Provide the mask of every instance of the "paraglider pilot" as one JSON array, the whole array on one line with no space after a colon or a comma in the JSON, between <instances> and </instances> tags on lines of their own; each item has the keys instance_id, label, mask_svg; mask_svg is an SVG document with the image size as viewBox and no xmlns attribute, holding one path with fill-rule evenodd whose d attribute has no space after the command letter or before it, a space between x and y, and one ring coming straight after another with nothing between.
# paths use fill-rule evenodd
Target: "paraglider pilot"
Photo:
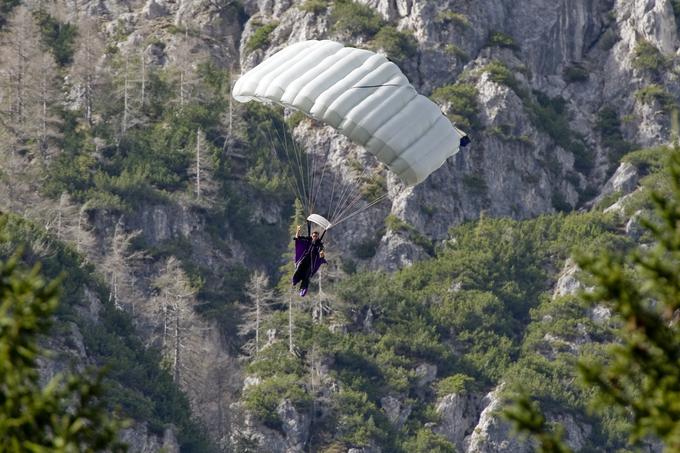
<instances>
[{"instance_id":1,"label":"paraglider pilot","mask_svg":"<svg viewBox=\"0 0 680 453\"><path fill-rule=\"evenodd\" d=\"M315 274L322 264L326 263L322 239L317 231L312 232L310 236L300 236L301 226L298 225L294 239L295 243L295 263L296 269L292 280L293 286L300 282L300 290L299 294L304 297L306 295L310 280Z\"/></svg>"}]
</instances>

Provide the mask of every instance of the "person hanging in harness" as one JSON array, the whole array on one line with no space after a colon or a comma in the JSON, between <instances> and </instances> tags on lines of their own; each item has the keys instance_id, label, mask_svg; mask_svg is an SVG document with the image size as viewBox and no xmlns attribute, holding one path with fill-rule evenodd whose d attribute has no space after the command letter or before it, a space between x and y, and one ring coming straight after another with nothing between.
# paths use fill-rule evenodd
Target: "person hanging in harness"
<instances>
[{"instance_id":1,"label":"person hanging in harness","mask_svg":"<svg viewBox=\"0 0 680 453\"><path fill-rule=\"evenodd\" d=\"M292 279L293 287L300 283L300 296L304 297L306 295L311 278L315 275L321 265L326 263L323 242L317 231L313 231L310 236L300 236L301 225L298 225L294 239L295 243L295 271ZM308 224L308 234L311 229Z\"/></svg>"}]
</instances>

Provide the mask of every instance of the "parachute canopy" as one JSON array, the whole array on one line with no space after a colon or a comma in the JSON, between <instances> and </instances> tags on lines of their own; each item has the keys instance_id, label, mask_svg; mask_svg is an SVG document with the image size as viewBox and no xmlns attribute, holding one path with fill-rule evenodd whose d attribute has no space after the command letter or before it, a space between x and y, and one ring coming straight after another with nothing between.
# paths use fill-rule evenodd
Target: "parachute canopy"
<instances>
[{"instance_id":1,"label":"parachute canopy","mask_svg":"<svg viewBox=\"0 0 680 453\"><path fill-rule=\"evenodd\" d=\"M308 221L313 223L321 227L325 230L327 230L331 228L332 224L325 218L320 215L316 214L312 214L307 217Z\"/></svg>"},{"instance_id":2,"label":"parachute canopy","mask_svg":"<svg viewBox=\"0 0 680 453\"><path fill-rule=\"evenodd\" d=\"M470 140L465 133L454 127L438 106L424 96L418 94L398 67L383 56L367 50L345 47L339 42L310 40L293 44L276 53L242 76L235 84L232 93L236 100L242 102L253 100L273 102L302 112L333 127L374 155L408 185L416 185L424 180Z\"/></svg>"}]
</instances>

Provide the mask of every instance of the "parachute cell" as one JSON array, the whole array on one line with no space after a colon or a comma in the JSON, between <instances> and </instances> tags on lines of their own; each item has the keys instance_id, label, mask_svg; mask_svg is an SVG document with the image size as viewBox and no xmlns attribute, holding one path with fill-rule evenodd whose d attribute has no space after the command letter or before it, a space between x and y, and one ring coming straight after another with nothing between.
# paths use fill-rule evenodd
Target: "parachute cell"
<instances>
[{"instance_id":1,"label":"parachute cell","mask_svg":"<svg viewBox=\"0 0 680 453\"><path fill-rule=\"evenodd\" d=\"M382 56L366 50L346 47L336 42L325 40L299 42L286 47L243 75L235 84L232 94L237 101L244 102L252 100L269 101L298 110L335 128L354 142L364 147L408 185L417 185L470 141L465 133L454 127L433 102L418 93L396 65Z\"/></svg>"}]
</instances>

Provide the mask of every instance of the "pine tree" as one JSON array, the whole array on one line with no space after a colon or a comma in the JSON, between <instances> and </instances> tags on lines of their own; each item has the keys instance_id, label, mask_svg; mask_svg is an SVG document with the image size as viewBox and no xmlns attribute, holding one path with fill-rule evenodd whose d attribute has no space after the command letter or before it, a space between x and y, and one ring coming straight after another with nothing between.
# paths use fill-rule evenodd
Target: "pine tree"
<instances>
[{"instance_id":1,"label":"pine tree","mask_svg":"<svg viewBox=\"0 0 680 453\"><path fill-rule=\"evenodd\" d=\"M578 370L587 388L595 387L601 408L613 410L632 421L631 443L638 442L651 435L660 439L668 451L680 451L680 322L680 203L680 148L676 147L669 157L670 194L652 193L651 197L655 207L655 220L642 222L654 239L651 247L642 247L625 253L607 252L583 255L576 260L581 268L592 276L595 285L582 296L592 304L606 303L621 322L616 341L610 346L606 360L594 358L579 361ZM544 417L533 403L524 395L505 413L524 432L531 433L538 442L541 451L559 452L570 451L561 439L561 433L550 433Z\"/></svg>"},{"instance_id":2,"label":"pine tree","mask_svg":"<svg viewBox=\"0 0 680 453\"><path fill-rule=\"evenodd\" d=\"M3 321L0 327L0 430L0 451L14 453L29 451L125 451L125 447L116 441L116 433L122 425L108 414L100 397L102 391L101 378L92 379L79 375L57 375L42 387L38 371L38 357L46 352L39 347L38 337L48 332L58 303L57 282L46 283L41 277L37 266L30 272L19 271L18 254L6 262L0 262L0 317Z\"/></svg>"}]
</instances>

